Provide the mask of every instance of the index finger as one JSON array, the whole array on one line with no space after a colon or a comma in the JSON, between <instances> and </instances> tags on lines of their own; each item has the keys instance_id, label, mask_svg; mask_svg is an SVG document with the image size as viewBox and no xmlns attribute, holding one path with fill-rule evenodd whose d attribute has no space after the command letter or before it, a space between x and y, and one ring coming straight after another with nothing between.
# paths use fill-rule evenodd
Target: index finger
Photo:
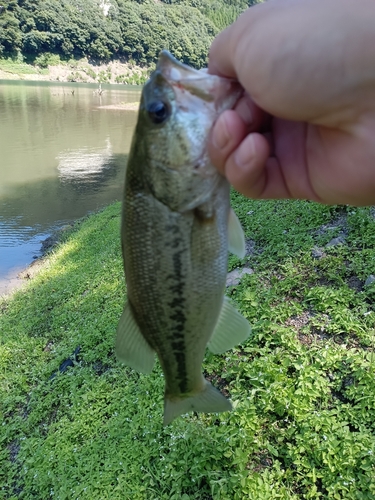
<instances>
[{"instance_id":1,"label":"index finger","mask_svg":"<svg viewBox=\"0 0 375 500\"><path fill-rule=\"evenodd\" d=\"M217 36L212 43L209 53L208 70L209 73L231 78L236 78L237 74L233 64L234 58L233 49L234 51L233 34L233 25L228 27Z\"/></svg>"},{"instance_id":2,"label":"index finger","mask_svg":"<svg viewBox=\"0 0 375 500\"><path fill-rule=\"evenodd\" d=\"M262 12L262 7L264 10L264 4L259 4L251 6L241 14L234 23L218 34L212 43L209 53L208 72L214 74L226 77L239 79L238 74L246 63L247 57L243 57L244 54L248 54L252 46L249 42L251 37L251 26L256 20L258 16L257 13Z\"/></svg>"}]
</instances>

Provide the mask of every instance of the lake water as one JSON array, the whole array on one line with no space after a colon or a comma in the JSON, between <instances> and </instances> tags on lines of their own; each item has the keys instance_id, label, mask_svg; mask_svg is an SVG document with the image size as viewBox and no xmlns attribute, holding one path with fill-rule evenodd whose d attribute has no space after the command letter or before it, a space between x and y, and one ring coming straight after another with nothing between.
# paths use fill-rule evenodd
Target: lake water
<instances>
[{"instance_id":1,"label":"lake water","mask_svg":"<svg viewBox=\"0 0 375 500\"><path fill-rule=\"evenodd\" d=\"M137 115L136 111L119 109L125 103L134 103L140 100L140 87L102 85L104 92L99 97L96 85L0 81L0 295L7 292L14 284L14 277L40 254L42 241L58 228L121 197L126 160Z\"/></svg>"}]
</instances>

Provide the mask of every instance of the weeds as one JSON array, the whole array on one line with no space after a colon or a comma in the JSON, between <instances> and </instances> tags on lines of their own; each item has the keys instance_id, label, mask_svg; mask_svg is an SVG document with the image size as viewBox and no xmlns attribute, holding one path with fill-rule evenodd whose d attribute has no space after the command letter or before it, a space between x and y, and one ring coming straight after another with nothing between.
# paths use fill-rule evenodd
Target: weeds
<instances>
[{"instance_id":1,"label":"weeds","mask_svg":"<svg viewBox=\"0 0 375 500\"><path fill-rule=\"evenodd\" d=\"M115 79L115 83L121 83L129 85L141 85L145 84L154 68L153 66L152 68L142 69L139 71L127 71L125 74L117 75Z\"/></svg>"},{"instance_id":2,"label":"weeds","mask_svg":"<svg viewBox=\"0 0 375 500\"><path fill-rule=\"evenodd\" d=\"M34 65L38 66L41 68L49 68L47 67L51 65L54 66L61 64L61 60L59 55L46 52L36 57L34 61Z\"/></svg>"},{"instance_id":3,"label":"weeds","mask_svg":"<svg viewBox=\"0 0 375 500\"><path fill-rule=\"evenodd\" d=\"M0 428L0 498L12 499L69 498L238 500L243 499L372 499L375 495L375 447L374 284L364 285L368 277L375 272L375 221L371 209L321 206L307 202L255 202L233 194L232 202L245 228L249 251L244 260L230 256L230 269L247 265L255 272L242 276L240 284L229 288L228 293L254 327L252 337L243 345L218 357L207 352L204 365L205 376L232 398L234 412L221 414L188 414L162 428L163 376L159 366L147 377L116 363L113 352L114 334L124 301L124 286L119 238L119 207L118 203L82 222L48 258L44 270L21 291L0 303L0 410L3 424ZM345 234L344 243L329 245L338 234ZM67 359L74 359L65 371L58 370Z\"/></svg>"},{"instance_id":4,"label":"weeds","mask_svg":"<svg viewBox=\"0 0 375 500\"><path fill-rule=\"evenodd\" d=\"M40 74L41 70L30 64L23 62L23 59L17 59L7 58L5 59L0 59L0 70L6 72L13 73L18 75L33 74Z\"/></svg>"}]
</instances>

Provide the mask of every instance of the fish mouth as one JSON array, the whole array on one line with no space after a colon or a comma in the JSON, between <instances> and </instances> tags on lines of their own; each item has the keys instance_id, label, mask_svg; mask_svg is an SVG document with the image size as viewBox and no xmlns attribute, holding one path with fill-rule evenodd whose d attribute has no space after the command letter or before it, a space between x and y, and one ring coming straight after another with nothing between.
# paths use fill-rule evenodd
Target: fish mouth
<instances>
[{"instance_id":1,"label":"fish mouth","mask_svg":"<svg viewBox=\"0 0 375 500\"><path fill-rule=\"evenodd\" d=\"M173 82L178 82L183 81L186 79L192 80L202 79L202 71L191 67L179 61L167 50L164 50L160 52L156 70L161 72L168 81Z\"/></svg>"},{"instance_id":2,"label":"fish mouth","mask_svg":"<svg viewBox=\"0 0 375 500\"><path fill-rule=\"evenodd\" d=\"M215 101L215 107L219 113L221 109L233 108L243 94L243 87L235 80L214 75L208 73L206 68L198 70L187 65L179 61L170 54L166 49L160 52L158 61L155 72L161 76L173 87L191 94L207 102Z\"/></svg>"}]
</instances>

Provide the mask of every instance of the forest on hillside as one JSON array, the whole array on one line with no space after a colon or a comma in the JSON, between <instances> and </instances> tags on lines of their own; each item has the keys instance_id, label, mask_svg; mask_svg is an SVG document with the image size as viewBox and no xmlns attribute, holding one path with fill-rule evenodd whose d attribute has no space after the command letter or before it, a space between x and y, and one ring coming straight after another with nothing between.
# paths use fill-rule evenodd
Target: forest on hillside
<instances>
[{"instance_id":1,"label":"forest on hillside","mask_svg":"<svg viewBox=\"0 0 375 500\"><path fill-rule=\"evenodd\" d=\"M208 50L212 40L219 31L231 23L250 5L257 3L262 0L0 0L0 57L11 57L30 62L46 54L58 55L62 59L86 57L95 61L108 61L114 59L122 59L142 65L149 65L155 61L161 49L165 48L171 51L175 57L188 64L198 67L206 65Z\"/></svg>"}]
</instances>

